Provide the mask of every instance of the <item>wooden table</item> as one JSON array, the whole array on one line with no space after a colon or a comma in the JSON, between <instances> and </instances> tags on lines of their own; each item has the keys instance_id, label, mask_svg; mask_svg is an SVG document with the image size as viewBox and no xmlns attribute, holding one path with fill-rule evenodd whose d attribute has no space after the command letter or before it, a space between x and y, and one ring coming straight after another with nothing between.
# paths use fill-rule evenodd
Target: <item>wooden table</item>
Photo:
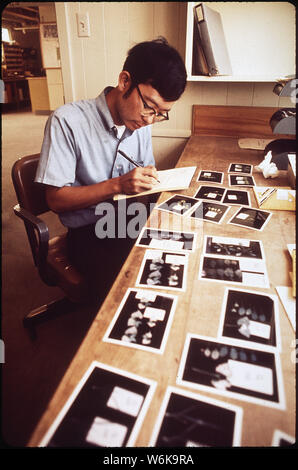
<instances>
[{"instance_id":1,"label":"wooden table","mask_svg":"<svg viewBox=\"0 0 298 470\"><path fill-rule=\"evenodd\" d=\"M233 206L221 225L188 220L183 223L183 230L195 230L198 234L198 241L196 251L190 254L186 292L164 291L178 296L177 307L164 354L161 355L101 341L128 287L134 287L145 249L134 246L120 273L81 346L73 360L30 440L28 446L37 446L90 364L95 360L147 378L155 380L158 384L135 445L147 447L167 386L171 385L176 386L176 377L187 332L216 338L225 284L197 280L204 234L217 235L261 240L263 243L270 282L270 289L263 289L259 291L276 294L275 286L291 286L290 272L292 268L290 256L287 251L287 244L295 243L295 212L285 211L273 211L273 216L262 232L226 224L237 208ZM223 397L205 391L200 394L237 405L243 408L242 446L271 446L274 429L278 429L295 437L295 364L291 357L295 335L285 311L279 301L280 326L282 341L281 359L286 405L285 411L232 398ZM230 162L258 164L262 161L262 152L240 149L236 139L228 137L193 136L189 140L180 158L177 166L198 166L189 189L179 193L193 196L200 183L196 182L200 169L223 171L224 175L223 186L228 187L227 171ZM147 222L148 226L168 229L181 230L181 218L177 215L170 215L154 209ZM261 174L253 173L257 186L289 186L286 175L284 171L278 179L265 180ZM174 193L162 193L158 202L168 199ZM250 189L252 206L257 207L252 189Z\"/></svg>"}]
</instances>

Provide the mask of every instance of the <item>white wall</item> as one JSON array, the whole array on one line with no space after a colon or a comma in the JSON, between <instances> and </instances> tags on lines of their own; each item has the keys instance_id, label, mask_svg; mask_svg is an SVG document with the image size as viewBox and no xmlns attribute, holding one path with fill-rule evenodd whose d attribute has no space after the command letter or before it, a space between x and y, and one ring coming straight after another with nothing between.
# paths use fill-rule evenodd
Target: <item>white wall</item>
<instances>
[{"instance_id":1,"label":"white wall","mask_svg":"<svg viewBox=\"0 0 298 470\"><path fill-rule=\"evenodd\" d=\"M128 49L138 42L152 39L160 35L165 36L171 45L177 48L184 59L185 51L186 23L186 2L55 2L60 46L65 98L66 102L75 100L95 97L108 85L116 85L119 72L122 68ZM159 167L167 167L175 163L191 131L192 104L240 105L255 106L292 106L288 99L279 97L272 92L275 83L240 83L188 82L185 93L173 108L170 114L170 120L153 126L153 145L156 159ZM91 36L86 38L78 38L76 12L89 12Z\"/></svg>"}]
</instances>

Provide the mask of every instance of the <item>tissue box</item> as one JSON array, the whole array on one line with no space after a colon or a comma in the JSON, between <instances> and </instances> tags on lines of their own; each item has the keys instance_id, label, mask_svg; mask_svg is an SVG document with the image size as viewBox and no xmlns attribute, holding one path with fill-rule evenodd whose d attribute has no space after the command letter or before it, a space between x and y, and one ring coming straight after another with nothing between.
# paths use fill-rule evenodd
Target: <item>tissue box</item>
<instances>
[{"instance_id":1,"label":"tissue box","mask_svg":"<svg viewBox=\"0 0 298 470\"><path fill-rule=\"evenodd\" d=\"M296 191L290 188L270 187L253 187L254 194L259 208L271 210L285 210L296 211Z\"/></svg>"},{"instance_id":2,"label":"tissue box","mask_svg":"<svg viewBox=\"0 0 298 470\"><path fill-rule=\"evenodd\" d=\"M296 188L296 154L288 154L288 158L289 162L288 167L288 177L291 188Z\"/></svg>"}]
</instances>

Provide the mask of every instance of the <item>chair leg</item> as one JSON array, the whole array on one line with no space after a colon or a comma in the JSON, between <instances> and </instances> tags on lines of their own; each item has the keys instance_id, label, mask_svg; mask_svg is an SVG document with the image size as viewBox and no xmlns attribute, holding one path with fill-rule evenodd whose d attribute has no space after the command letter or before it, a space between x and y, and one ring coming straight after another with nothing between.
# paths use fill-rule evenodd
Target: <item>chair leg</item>
<instances>
[{"instance_id":1,"label":"chair leg","mask_svg":"<svg viewBox=\"0 0 298 470\"><path fill-rule=\"evenodd\" d=\"M38 323L44 320L50 319L62 314L72 312L77 309L81 305L70 301L67 297L51 302L35 309L25 316L23 320L23 325L25 328L29 328Z\"/></svg>"}]
</instances>

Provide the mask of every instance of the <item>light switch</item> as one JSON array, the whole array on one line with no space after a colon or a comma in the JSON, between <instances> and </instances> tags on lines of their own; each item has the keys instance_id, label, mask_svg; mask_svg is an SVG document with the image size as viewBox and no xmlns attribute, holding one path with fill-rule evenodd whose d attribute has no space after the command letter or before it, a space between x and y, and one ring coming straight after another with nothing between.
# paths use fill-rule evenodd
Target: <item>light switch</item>
<instances>
[{"instance_id":1,"label":"light switch","mask_svg":"<svg viewBox=\"0 0 298 470\"><path fill-rule=\"evenodd\" d=\"M78 13L76 14L77 18L77 26L78 36L81 37L90 37L90 33L89 14L87 13Z\"/></svg>"}]
</instances>

